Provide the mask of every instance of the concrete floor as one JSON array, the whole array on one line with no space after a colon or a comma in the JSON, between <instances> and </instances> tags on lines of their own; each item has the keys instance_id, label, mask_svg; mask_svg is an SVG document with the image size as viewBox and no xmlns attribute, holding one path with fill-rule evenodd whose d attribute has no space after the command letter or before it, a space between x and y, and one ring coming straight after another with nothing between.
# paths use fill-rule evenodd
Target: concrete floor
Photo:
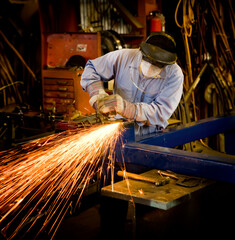
<instances>
[{"instance_id":1,"label":"concrete floor","mask_svg":"<svg viewBox=\"0 0 235 240\"><path fill-rule=\"evenodd\" d=\"M136 229L133 229L132 217L128 208L128 204L123 201L108 198L101 198L96 196L91 205L79 210L75 216L67 216L62 223L55 236L55 240L84 240L107 239L155 239L159 238L166 239L172 239L178 237L181 239L211 239L215 238L228 239L233 235L234 220L235 212L235 185L231 184L224 184L220 183L202 195L185 203L166 211L140 205L136 205Z\"/></svg>"},{"instance_id":2,"label":"concrete floor","mask_svg":"<svg viewBox=\"0 0 235 240\"><path fill-rule=\"evenodd\" d=\"M100 216L99 209L100 211L100 206L101 205L97 204L81 212L76 216L67 217L65 218L56 234L55 240L80 240L78 239L85 240L90 240L101 239L103 238L99 238L100 234Z\"/></svg>"}]
</instances>

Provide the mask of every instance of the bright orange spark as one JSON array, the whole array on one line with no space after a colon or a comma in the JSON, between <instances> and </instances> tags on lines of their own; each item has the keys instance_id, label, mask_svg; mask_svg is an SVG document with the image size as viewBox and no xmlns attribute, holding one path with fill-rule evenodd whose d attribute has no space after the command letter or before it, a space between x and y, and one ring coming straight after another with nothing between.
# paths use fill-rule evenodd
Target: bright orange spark
<instances>
[{"instance_id":1,"label":"bright orange spark","mask_svg":"<svg viewBox=\"0 0 235 240\"><path fill-rule=\"evenodd\" d=\"M38 216L45 212L45 219L38 233L45 231L46 227L50 224L50 229L48 233L53 237L66 212L72 204L71 199L80 189L81 193L77 201L79 201L84 190L95 173L101 170L101 165L104 159L108 157L111 166L113 166L113 157L116 144L123 130L121 122L111 124L95 126L88 129L82 130L68 131L31 142L22 146L22 151L17 152L11 151L2 152L0 160L0 223L1 233L8 239L14 238L23 227L32 219L28 231L32 228L38 220Z\"/></svg>"},{"instance_id":2,"label":"bright orange spark","mask_svg":"<svg viewBox=\"0 0 235 240\"><path fill-rule=\"evenodd\" d=\"M142 196L144 193L143 189L139 189L138 191Z\"/></svg>"}]
</instances>

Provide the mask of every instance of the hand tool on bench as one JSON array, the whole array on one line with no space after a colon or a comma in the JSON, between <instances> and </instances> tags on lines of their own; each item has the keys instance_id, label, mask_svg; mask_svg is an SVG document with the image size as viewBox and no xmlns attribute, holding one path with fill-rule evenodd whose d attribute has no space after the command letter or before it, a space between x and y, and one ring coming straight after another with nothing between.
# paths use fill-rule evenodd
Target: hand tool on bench
<instances>
[{"instance_id":1,"label":"hand tool on bench","mask_svg":"<svg viewBox=\"0 0 235 240\"><path fill-rule=\"evenodd\" d=\"M137 180L150 183L155 184L157 186L162 186L169 183L170 179L169 177L165 177L159 180L158 180L141 175L132 173L131 173L124 171L118 171L117 174L118 176L131 179Z\"/></svg>"},{"instance_id":2,"label":"hand tool on bench","mask_svg":"<svg viewBox=\"0 0 235 240\"><path fill-rule=\"evenodd\" d=\"M195 177L189 177L191 176L185 177L179 177L174 174L172 173L174 172L168 171L164 171L158 170L158 174L160 174L162 176L167 176L176 180L176 185L182 186L183 187L187 187L189 188L198 186L203 180L203 179Z\"/></svg>"}]
</instances>

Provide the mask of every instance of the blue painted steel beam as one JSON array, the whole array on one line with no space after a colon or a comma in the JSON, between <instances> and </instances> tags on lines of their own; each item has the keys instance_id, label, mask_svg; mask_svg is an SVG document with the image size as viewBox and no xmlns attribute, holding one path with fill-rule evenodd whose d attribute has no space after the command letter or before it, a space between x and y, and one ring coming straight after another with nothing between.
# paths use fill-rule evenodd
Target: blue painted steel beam
<instances>
[{"instance_id":1,"label":"blue painted steel beam","mask_svg":"<svg viewBox=\"0 0 235 240\"><path fill-rule=\"evenodd\" d=\"M151 145L167 147L173 147L181 145L200 139L218 134L223 132L235 130L235 115L230 115L232 116L213 117L201 120L187 124L178 126L179 127L171 128L167 129L163 132L142 138L142 139L138 140L139 143L149 144Z\"/></svg>"},{"instance_id":2,"label":"blue painted steel beam","mask_svg":"<svg viewBox=\"0 0 235 240\"><path fill-rule=\"evenodd\" d=\"M124 145L122 150L125 162L139 165L146 166L153 168L165 170L169 170L180 173L188 175L201 177L228 182L235 183L235 158L230 157L226 158L222 157L199 153L194 152L190 152L174 149L156 146L134 142Z\"/></svg>"},{"instance_id":3,"label":"blue painted steel beam","mask_svg":"<svg viewBox=\"0 0 235 240\"><path fill-rule=\"evenodd\" d=\"M214 117L202 120L192 123L169 129L161 133L150 136L150 135L142 139L135 141L134 136L134 127L128 127L123 135L123 140L119 146L119 152L117 148L117 161L123 161L122 157L124 157L124 161L130 163L159 169L168 170L184 174L235 183L235 157L229 156L224 157L205 154L174 149L172 147L184 144L192 141L224 132L225 134L225 142L229 147L231 153L235 149L234 145L235 123L235 115L231 115L224 117ZM120 146L122 150L120 151Z\"/></svg>"}]
</instances>

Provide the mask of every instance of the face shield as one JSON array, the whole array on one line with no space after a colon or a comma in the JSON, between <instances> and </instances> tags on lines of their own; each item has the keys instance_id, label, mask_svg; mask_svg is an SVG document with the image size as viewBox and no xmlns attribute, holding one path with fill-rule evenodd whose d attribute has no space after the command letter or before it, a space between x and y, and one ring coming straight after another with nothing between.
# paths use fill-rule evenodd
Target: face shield
<instances>
[{"instance_id":1,"label":"face shield","mask_svg":"<svg viewBox=\"0 0 235 240\"><path fill-rule=\"evenodd\" d=\"M175 63L177 59L176 48L176 44L173 38L169 35L163 32L157 32L159 33L154 33L149 36L146 40L140 44L140 49L143 55L143 60L144 60L159 68L161 68L165 65L169 65Z\"/></svg>"},{"instance_id":2,"label":"face shield","mask_svg":"<svg viewBox=\"0 0 235 240\"><path fill-rule=\"evenodd\" d=\"M140 69L143 75L148 78L151 78L159 76L160 73L164 66L160 67L157 66L150 63L151 62L145 61L143 58L140 65Z\"/></svg>"}]
</instances>

